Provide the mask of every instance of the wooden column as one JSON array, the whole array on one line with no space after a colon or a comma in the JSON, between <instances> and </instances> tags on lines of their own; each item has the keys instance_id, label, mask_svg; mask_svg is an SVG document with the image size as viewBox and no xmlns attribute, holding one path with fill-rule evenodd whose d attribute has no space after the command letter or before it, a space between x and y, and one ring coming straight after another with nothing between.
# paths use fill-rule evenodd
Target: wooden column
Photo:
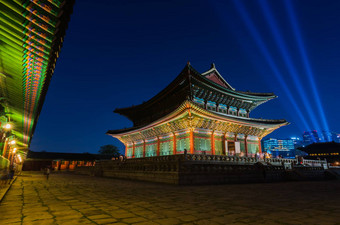
<instances>
[{"instance_id":1,"label":"wooden column","mask_svg":"<svg viewBox=\"0 0 340 225\"><path fill-rule=\"evenodd\" d=\"M133 149L132 154L132 158L135 158L135 142L133 142Z\"/></svg>"},{"instance_id":2,"label":"wooden column","mask_svg":"<svg viewBox=\"0 0 340 225\"><path fill-rule=\"evenodd\" d=\"M215 141L214 132L215 132L213 129L211 136L211 149L212 155L215 155Z\"/></svg>"},{"instance_id":3,"label":"wooden column","mask_svg":"<svg viewBox=\"0 0 340 225\"><path fill-rule=\"evenodd\" d=\"M261 140L261 139L260 137L258 141L259 149L259 153L262 153Z\"/></svg>"},{"instance_id":4,"label":"wooden column","mask_svg":"<svg viewBox=\"0 0 340 225\"><path fill-rule=\"evenodd\" d=\"M193 129L190 129L190 137L189 135L190 141L190 154L194 154L194 136Z\"/></svg>"},{"instance_id":5,"label":"wooden column","mask_svg":"<svg viewBox=\"0 0 340 225\"><path fill-rule=\"evenodd\" d=\"M10 163L11 166L12 163L11 162L13 155L13 151L10 147L8 154L8 159Z\"/></svg>"},{"instance_id":6,"label":"wooden column","mask_svg":"<svg viewBox=\"0 0 340 225\"><path fill-rule=\"evenodd\" d=\"M222 135L222 155L227 155L226 152L227 154L226 149L226 133Z\"/></svg>"},{"instance_id":7,"label":"wooden column","mask_svg":"<svg viewBox=\"0 0 340 225\"><path fill-rule=\"evenodd\" d=\"M245 145L245 153L248 158L248 152L247 139L248 135L245 135L244 143Z\"/></svg>"},{"instance_id":8,"label":"wooden column","mask_svg":"<svg viewBox=\"0 0 340 225\"><path fill-rule=\"evenodd\" d=\"M143 157L145 157L146 146L146 142L144 138L143 143Z\"/></svg>"},{"instance_id":9,"label":"wooden column","mask_svg":"<svg viewBox=\"0 0 340 225\"><path fill-rule=\"evenodd\" d=\"M237 116L239 116L240 109L238 107L237 110Z\"/></svg>"},{"instance_id":10,"label":"wooden column","mask_svg":"<svg viewBox=\"0 0 340 225\"><path fill-rule=\"evenodd\" d=\"M128 148L128 144L126 142L125 147L125 155L127 158Z\"/></svg>"},{"instance_id":11,"label":"wooden column","mask_svg":"<svg viewBox=\"0 0 340 225\"><path fill-rule=\"evenodd\" d=\"M250 111L248 109L247 112L247 118L249 118Z\"/></svg>"},{"instance_id":12,"label":"wooden column","mask_svg":"<svg viewBox=\"0 0 340 225\"><path fill-rule=\"evenodd\" d=\"M176 155L177 147L177 142L176 144L177 139L176 141L176 135L174 131L173 133L173 155Z\"/></svg>"},{"instance_id":13,"label":"wooden column","mask_svg":"<svg viewBox=\"0 0 340 225\"><path fill-rule=\"evenodd\" d=\"M158 135L157 137L157 156L161 155L160 154L160 139Z\"/></svg>"},{"instance_id":14,"label":"wooden column","mask_svg":"<svg viewBox=\"0 0 340 225\"><path fill-rule=\"evenodd\" d=\"M6 153L8 144L8 138L6 138L5 141L3 151L3 155L2 153L3 157L6 157Z\"/></svg>"}]
</instances>

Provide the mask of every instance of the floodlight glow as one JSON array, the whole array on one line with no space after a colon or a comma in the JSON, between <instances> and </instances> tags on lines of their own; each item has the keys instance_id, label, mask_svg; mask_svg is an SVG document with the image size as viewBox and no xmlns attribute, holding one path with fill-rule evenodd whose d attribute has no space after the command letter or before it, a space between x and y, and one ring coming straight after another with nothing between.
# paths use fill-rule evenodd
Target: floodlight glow
<instances>
[{"instance_id":1,"label":"floodlight glow","mask_svg":"<svg viewBox=\"0 0 340 225\"><path fill-rule=\"evenodd\" d=\"M276 78L283 87L283 89L289 100L293 106L295 111L299 117L304 126L310 131L310 127L305 119L289 89L287 83L283 80L282 76L273 59L260 34L253 23L249 16L246 12L243 5L242 4L239 0L233 0L234 3L237 9L241 16L241 17L255 42L256 42L257 46L267 62L274 74Z\"/></svg>"},{"instance_id":2,"label":"floodlight glow","mask_svg":"<svg viewBox=\"0 0 340 225\"><path fill-rule=\"evenodd\" d=\"M4 128L7 130L11 129L11 124L8 123L4 125Z\"/></svg>"},{"instance_id":3,"label":"floodlight glow","mask_svg":"<svg viewBox=\"0 0 340 225\"><path fill-rule=\"evenodd\" d=\"M260 0L261 8L268 24L272 32L274 39L289 72L289 74L294 83L295 87L302 99L302 102L314 126L318 130L322 130L313 109L312 108L309 100L306 94L307 93L304 89L299 77L298 73L291 59L290 55L287 50L288 48L285 42L282 37L283 36L279 30L277 23L272 13L268 6L267 0Z\"/></svg>"},{"instance_id":4,"label":"floodlight glow","mask_svg":"<svg viewBox=\"0 0 340 225\"><path fill-rule=\"evenodd\" d=\"M322 105L318 92L311 67L309 61L304 45L302 40L302 36L299 29L297 20L290 0L284 0L286 8L292 28L293 28L293 33L296 39L299 51L301 55L304 67L305 67L306 73L311 86L314 97L316 101L318 110L322 120L323 125L325 130L329 130L328 124Z\"/></svg>"},{"instance_id":5,"label":"floodlight glow","mask_svg":"<svg viewBox=\"0 0 340 225\"><path fill-rule=\"evenodd\" d=\"M13 145L17 142L14 140L13 140L9 143Z\"/></svg>"}]
</instances>

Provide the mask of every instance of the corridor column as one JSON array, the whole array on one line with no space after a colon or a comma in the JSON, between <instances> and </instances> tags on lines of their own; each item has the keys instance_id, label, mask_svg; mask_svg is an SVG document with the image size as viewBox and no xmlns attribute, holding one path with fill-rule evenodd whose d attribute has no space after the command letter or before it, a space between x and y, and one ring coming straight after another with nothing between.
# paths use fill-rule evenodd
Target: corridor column
<instances>
[{"instance_id":1,"label":"corridor column","mask_svg":"<svg viewBox=\"0 0 340 225\"><path fill-rule=\"evenodd\" d=\"M259 149L259 153L262 153L261 140L261 138L257 138L259 139L258 142Z\"/></svg>"},{"instance_id":2,"label":"corridor column","mask_svg":"<svg viewBox=\"0 0 340 225\"><path fill-rule=\"evenodd\" d=\"M215 132L213 129L211 136L211 149L212 155L215 155L215 141L214 132Z\"/></svg>"},{"instance_id":3,"label":"corridor column","mask_svg":"<svg viewBox=\"0 0 340 225\"><path fill-rule=\"evenodd\" d=\"M132 158L135 158L135 142L133 140L133 145Z\"/></svg>"},{"instance_id":4,"label":"corridor column","mask_svg":"<svg viewBox=\"0 0 340 225\"><path fill-rule=\"evenodd\" d=\"M157 137L157 156L161 155L160 154L160 139L158 135Z\"/></svg>"},{"instance_id":5,"label":"corridor column","mask_svg":"<svg viewBox=\"0 0 340 225\"><path fill-rule=\"evenodd\" d=\"M177 146L176 143L177 145L176 140L176 135L174 131L173 134L173 155L176 155Z\"/></svg>"},{"instance_id":6,"label":"corridor column","mask_svg":"<svg viewBox=\"0 0 340 225\"><path fill-rule=\"evenodd\" d=\"M190 143L190 154L194 154L194 137L193 130L194 129L190 128L190 137L189 135Z\"/></svg>"}]
</instances>

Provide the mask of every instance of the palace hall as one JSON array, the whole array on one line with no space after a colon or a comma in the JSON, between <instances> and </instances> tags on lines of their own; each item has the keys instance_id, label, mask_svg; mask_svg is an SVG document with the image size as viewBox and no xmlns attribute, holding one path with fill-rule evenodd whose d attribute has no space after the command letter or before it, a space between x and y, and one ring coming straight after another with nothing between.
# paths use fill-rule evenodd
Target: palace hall
<instances>
[{"instance_id":1,"label":"palace hall","mask_svg":"<svg viewBox=\"0 0 340 225\"><path fill-rule=\"evenodd\" d=\"M135 158L181 154L187 153L192 154L222 155L254 157L256 153L261 153L261 139L282 126L289 125L286 120L257 119L250 117L250 113L258 106L272 99L278 97L272 93L259 93L239 91L232 87L221 75L213 63L208 71L199 74L188 62L185 67L169 85L149 100L139 105L123 108L117 108L114 112L122 115L133 121L133 127L116 130L108 130L107 134L119 139L125 146L125 154L127 158Z\"/></svg>"}]
</instances>

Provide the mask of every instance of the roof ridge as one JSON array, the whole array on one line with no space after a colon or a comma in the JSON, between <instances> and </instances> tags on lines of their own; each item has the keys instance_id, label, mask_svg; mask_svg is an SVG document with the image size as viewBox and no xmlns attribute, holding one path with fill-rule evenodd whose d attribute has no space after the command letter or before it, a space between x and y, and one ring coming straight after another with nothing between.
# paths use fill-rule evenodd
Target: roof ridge
<instances>
[{"instance_id":1,"label":"roof ridge","mask_svg":"<svg viewBox=\"0 0 340 225\"><path fill-rule=\"evenodd\" d=\"M206 76L205 77L213 72L217 72L216 73L223 83L225 83L226 86L232 90L235 91L236 89L231 86L223 77L219 72L216 67L214 63L213 64L212 62L211 67L208 71L201 73L202 76Z\"/></svg>"}]
</instances>

